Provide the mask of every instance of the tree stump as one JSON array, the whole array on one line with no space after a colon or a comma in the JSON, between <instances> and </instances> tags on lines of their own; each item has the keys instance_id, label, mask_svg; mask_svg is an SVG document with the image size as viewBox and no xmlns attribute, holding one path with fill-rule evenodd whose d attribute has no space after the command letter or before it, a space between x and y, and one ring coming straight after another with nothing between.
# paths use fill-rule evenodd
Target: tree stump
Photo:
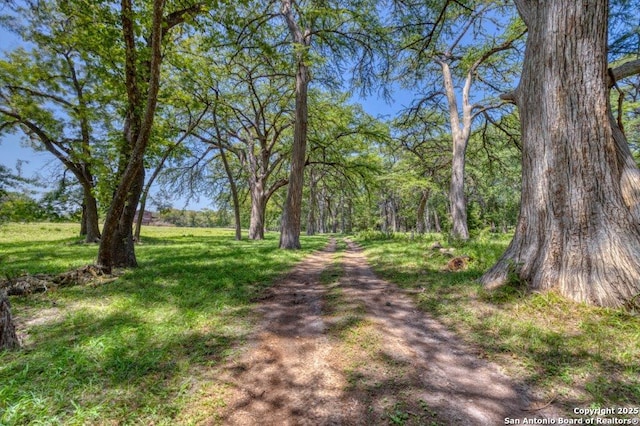
<instances>
[{"instance_id":1,"label":"tree stump","mask_svg":"<svg viewBox=\"0 0 640 426\"><path fill-rule=\"evenodd\" d=\"M0 350L11 349L16 349L20 347L20 344L15 329L10 309L10 305L6 291L0 291Z\"/></svg>"}]
</instances>

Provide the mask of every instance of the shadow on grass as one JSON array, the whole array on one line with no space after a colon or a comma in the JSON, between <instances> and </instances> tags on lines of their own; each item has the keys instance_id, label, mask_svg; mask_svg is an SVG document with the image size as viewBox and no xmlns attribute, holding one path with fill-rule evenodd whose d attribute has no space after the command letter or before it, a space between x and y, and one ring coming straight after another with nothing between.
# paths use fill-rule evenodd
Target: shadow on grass
<instances>
[{"instance_id":1,"label":"shadow on grass","mask_svg":"<svg viewBox=\"0 0 640 426\"><path fill-rule=\"evenodd\" d=\"M3 424L38 422L42 423L69 422L71 418L80 423L104 422L108 419L121 422L169 420L179 412L182 392L187 392L193 365L214 365L226 357L242 335L217 331L183 330L174 327L159 334L157 328L136 316L120 312L103 317L85 312L81 315L82 324L68 324L69 321L77 322L80 318L73 318L61 323L44 326L35 331L43 339L38 346L25 353L5 356L5 365L2 370L3 381L0 414Z\"/></svg>"},{"instance_id":2,"label":"shadow on grass","mask_svg":"<svg viewBox=\"0 0 640 426\"><path fill-rule=\"evenodd\" d=\"M178 415L189 396L201 385L194 377L202 371L215 366L232 354L245 338L251 319L251 300L281 274L310 251L326 244L326 238L304 238L305 251L298 252L277 250L277 237L270 234L265 242L234 242L231 235L146 238L136 250L141 267L128 271L116 281L97 287L73 287L20 299L12 299L16 319L25 322L34 318L21 318L21 312L42 314L41 320L22 328L30 335L24 351L0 353L0 424L39 422L46 423L168 423ZM35 245L28 245L25 250L35 250ZM37 263L37 254L32 254L32 261ZM75 253L85 247L74 246Z\"/></svg>"},{"instance_id":3,"label":"shadow on grass","mask_svg":"<svg viewBox=\"0 0 640 426\"><path fill-rule=\"evenodd\" d=\"M552 293L530 294L523 283L514 282L493 292L485 292L476 280L498 257L507 246L507 239L471 243L456 246L456 254L468 254L472 259L468 271L453 273L440 271L447 259L429 250L430 240L414 242L406 240L398 241L363 241L369 259L376 273L415 294L419 307L438 318L492 358L501 360L511 367L518 366L519 374L530 384L547 395L557 394L559 400L567 410L577 406L614 405L622 406L637 403L640 397L640 317L616 310L594 308L570 302Z\"/></svg>"},{"instance_id":4,"label":"shadow on grass","mask_svg":"<svg viewBox=\"0 0 640 426\"><path fill-rule=\"evenodd\" d=\"M0 280L6 276L14 276L26 273L34 274L39 273L58 273L67 271L76 267L94 262L98 248L97 244L74 244L78 239L66 239L53 241L29 241L8 243L6 242L0 243Z\"/></svg>"}]
</instances>

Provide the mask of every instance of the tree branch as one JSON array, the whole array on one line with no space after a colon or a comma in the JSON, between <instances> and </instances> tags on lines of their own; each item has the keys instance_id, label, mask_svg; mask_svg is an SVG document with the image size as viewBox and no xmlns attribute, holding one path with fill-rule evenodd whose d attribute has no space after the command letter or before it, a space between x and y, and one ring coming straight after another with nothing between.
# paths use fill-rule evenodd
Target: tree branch
<instances>
[{"instance_id":1,"label":"tree branch","mask_svg":"<svg viewBox=\"0 0 640 426\"><path fill-rule=\"evenodd\" d=\"M202 12L204 8L204 2L198 2L191 6L171 13L166 16L163 20L162 26L163 30L163 35L167 33L170 29L180 24L185 22L187 15L196 15Z\"/></svg>"},{"instance_id":2,"label":"tree branch","mask_svg":"<svg viewBox=\"0 0 640 426\"><path fill-rule=\"evenodd\" d=\"M34 96L45 98L66 106L75 110L76 110L76 106L71 103L63 98L58 96L39 91L32 89L20 86L9 85L5 88L12 90L25 92Z\"/></svg>"},{"instance_id":3,"label":"tree branch","mask_svg":"<svg viewBox=\"0 0 640 426\"><path fill-rule=\"evenodd\" d=\"M635 75L640 74L640 58L635 60L629 61L619 66L614 68L610 68L608 86L613 87L616 81Z\"/></svg>"}]
</instances>

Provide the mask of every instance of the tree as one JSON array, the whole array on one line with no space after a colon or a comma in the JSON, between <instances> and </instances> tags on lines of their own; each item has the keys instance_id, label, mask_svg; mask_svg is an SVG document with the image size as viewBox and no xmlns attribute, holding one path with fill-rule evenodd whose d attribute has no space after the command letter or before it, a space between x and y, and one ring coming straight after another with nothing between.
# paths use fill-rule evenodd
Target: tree
<instances>
[{"instance_id":1,"label":"tree","mask_svg":"<svg viewBox=\"0 0 640 426\"><path fill-rule=\"evenodd\" d=\"M450 188L451 168L452 160L451 137L444 124L447 120L447 114L437 108L407 108L392 123L394 136L384 148L385 157L395 155L399 159L398 164L391 164L384 181L408 194L419 194L419 198L406 204L417 206L415 210L416 232L422 233L435 227L438 233L441 229L439 215L446 217L448 210L447 201Z\"/></svg>"},{"instance_id":2,"label":"tree","mask_svg":"<svg viewBox=\"0 0 640 426\"><path fill-rule=\"evenodd\" d=\"M590 0L578 3L570 0L542 1L516 0L517 9L528 28L528 32L522 77L515 91L505 96L515 102L520 112L523 157L521 206L515 236L501 259L480 279L487 288L494 288L508 281L510 274L514 273L534 290L556 289L569 298L603 306L621 306L634 300L640 292L640 172L633 159L626 140L612 116L609 101L610 74L620 77L621 71L608 72L607 41L608 1Z\"/></svg>"},{"instance_id":3,"label":"tree","mask_svg":"<svg viewBox=\"0 0 640 426\"><path fill-rule=\"evenodd\" d=\"M287 24L294 46L294 55L296 64L295 85L295 109L294 132L289 179L286 202L283 210L280 240L280 248L289 249L297 249L301 248L299 239L300 233L302 201L308 125L307 121L308 117L307 95L310 76L308 51L311 43L312 29L308 27L302 27L294 15L293 0L282 0L282 14Z\"/></svg>"},{"instance_id":4,"label":"tree","mask_svg":"<svg viewBox=\"0 0 640 426\"><path fill-rule=\"evenodd\" d=\"M388 130L387 126L365 113L360 105L347 103L347 94L338 95L318 90L310 90L309 115L310 119L308 139L309 149L305 164L309 176L306 231L309 236L317 232L337 232L338 226L343 231L352 227L353 219L351 214L354 200L363 188L375 181L374 176L380 172L377 159L372 153L375 147L388 139Z\"/></svg>"},{"instance_id":5,"label":"tree","mask_svg":"<svg viewBox=\"0 0 640 426\"><path fill-rule=\"evenodd\" d=\"M96 186L95 129L98 125L98 110L105 110L105 103L99 100L99 84L95 76L95 69L85 56L86 42L73 31L79 24L75 16L68 16L51 2L44 2L37 5L12 5L13 10L21 16L18 20L12 21L11 28L19 34L24 41L34 45L29 50L21 48L6 55L6 59L0 60L0 130L21 130L36 149L49 151L68 170L72 173L83 188L83 211L81 233L87 242L99 241L98 205L95 194Z\"/></svg>"},{"instance_id":6,"label":"tree","mask_svg":"<svg viewBox=\"0 0 640 426\"><path fill-rule=\"evenodd\" d=\"M222 103L227 112L226 128L223 133L227 136L226 149L235 154L248 179L251 201L251 212L248 237L255 240L264 239L265 219L266 206L269 200L278 189L286 185L289 181L280 174L288 152L284 145L287 130L291 127L290 106L290 94L287 81L277 74L282 71L257 63L251 63L251 58L240 52L226 69L230 87L234 87L234 91L222 95L217 101ZM218 127L222 124L221 120L217 120ZM218 142L222 141L217 137Z\"/></svg>"},{"instance_id":7,"label":"tree","mask_svg":"<svg viewBox=\"0 0 640 426\"><path fill-rule=\"evenodd\" d=\"M213 93L211 121L204 122L195 137L216 148L225 171L232 195L236 219L236 229L239 233L240 219L238 190L227 153L232 153L237 159L237 163L246 177L251 203L249 231L248 238L254 240L264 239L266 205L277 190L288 183L281 173L287 152L284 146L285 133L291 126L286 83L276 81L267 74L261 74L261 65L249 65L250 57L241 63L231 64L223 69L227 79L226 85L211 88Z\"/></svg>"},{"instance_id":8,"label":"tree","mask_svg":"<svg viewBox=\"0 0 640 426\"><path fill-rule=\"evenodd\" d=\"M335 81L342 82L345 64L349 64L349 68L358 84L366 90L376 73L375 51L384 51L385 32L380 24L377 8L378 2L363 1L353 2L331 1L307 1L281 0L281 13L289 31L295 68L295 114L293 142L286 200L283 210L281 228L280 249L300 249L301 217L308 128L308 89L311 78L311 68L314 62L326 61L335 67L333 75ZM314 70L320 74L319 66ZM325 65L324 69L332 67Z\"/></svg>"},{"instance_id":9,"label":"tree","mask_svg":"<svg viewBox=\"0 0 640 426\"><path fill-rule=\"evenodd\" d=\"M123 142L121 146L117 184L106 216L96 264L108 273L114 267L137 267L132 232L134 215L144 185L144 158L149 143L156 111L161 77L161 64L164 56L162 50L171 29L185 22L188 17L201 12L203 5L198 2L164 15L165 0L154 0L151 6L150 15L147 19L151 23L141 28L145 32L142 45L135 33L140 30L140 22L136 22L139 11L134 8L131 0L121 0L120 25L124 47L124 66L125 88L127 102L124 117Z\"/></svg>"},{"instance_id":10,"label":"tree","mask_svg":"<svg viewBox=\"0 0 640 426\"><path fill-rule=\"evenodd\" d=\"M164 114L168 115L167 119L164 123L166 128L165 136L161 137L164 143L160 144L156 144L156 150L160 149L152 170L151 176L146 181L140 199L134 237L135 241L140 241L144 213L151 188L154 183L163 170L168 159L173 155L178 155L183 142L189 137L202 118L207 113L209 106L204 104L200 113L194 117L189 107L184 108L188 116L184 128L177 126L175 122L179 116L179 112L180 108L173 108L179 103L174 100L171 104L171 106Z\"/></svg>"},{"instance_id":11,"label":"tree","mask_svg":"<svg viewBox=\"0 0 640 426\"><path fill-rule=\"evenodd\" d=\"M484 1L474 2L472 6L457 2L447 1L434 7L431 3L419 4L422 13L416 15L411 7L401 15L406 24L401 26L403 35L400 55L406 60L399 63L406 64L401 71L401 80L415 88L416 79L426 81L418 83L427 85L418 102L417 108L439 109L442 103L448 117L448 130L451 138L452 156L450 184L448 193L453 237L466 241L469 237L465 183L466 154L475 121L489 110L500 107L500 102L496 102L500 84L498 80L509 81L515 61L508 53L525 32L520 20L505 23L511 13L504 2ZM436 12L438 16L435 23L424 24L423 15ZM436 65L443 81L435 83L436 68L432 65ZM505 27L503 31L496 30Z\"/></svg>"}]
</instances>

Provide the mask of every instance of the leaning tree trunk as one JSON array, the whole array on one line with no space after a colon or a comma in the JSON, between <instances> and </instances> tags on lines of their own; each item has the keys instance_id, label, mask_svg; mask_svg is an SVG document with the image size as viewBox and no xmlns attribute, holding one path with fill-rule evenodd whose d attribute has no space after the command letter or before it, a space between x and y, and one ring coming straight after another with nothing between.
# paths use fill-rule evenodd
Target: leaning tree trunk
<instances>
[{"instance_id":1,"label":"leaning tree trunk","mask_svg":"<svg viewBox=\"0 0 640 426\"><path fill-rule=\"evenodd\" d=\"M16 349L20 347L20 343L16 334L15 327L11 313L10 306L6 291L0 290L0 350L12 349Z\"/></svg>"},{"instance_id":2,"label":"leaning tree trunk","mask_svg":"<svg viewBox=\"0 0 640 426\"><path fill-rule=\"evenodd\" d=\"M506 282L513 271L534 290L556 289L571 299L604 306L621 306L640 293L640 233L637 188L627 184L631 178L637 178L639 171L630 160L624 137L609 121L607 58L607 31L608 5L606 0L556 0L550 1L516 0L518 11L529 28L523 71L519 86L512 95L520 110L523 155L521 208L514 237L502 259L480 279L486 287L493 288Z\"/></svg>"},{"instance_id":3,"label":"leaning tree trunk","mask_svg":"<svg viewBox=\"0 0 640 426\"><path fill-rule=\"evenodd\" d=\"M143 103L138 80L138 71L136 61L136 56L134 24L132 20L133 6L131 0L123 0L121 17L125 44L125 83L127 94L129 111L125 120L125 139L131 148L126 158L126 166L121 174L106 217L96 263L105 273L111 273L113 267L137 267L134 248L132 228L134 215L144 183L144 157L150 138L157 105L160 77L160 65L162 60L161 47L164 21L163 20L164 0L153 0L153 15L150 45L151 49L146 92L146 99Z\"/></svg>"},{"instance_id":4,"label":"leaning tree trunk","mask_svg":"<svg viewBox=\"0 0 640 426\"><path fill-rule=\"evenodd\" d=\"M143 223L145 214L147 200L148 196L148 190L149 186L147 184L142 192L140 199L138 211L138 215L134 217L135 225L135 231L133 237L134 242L141 242L141 230Z\"/></svg>"},{"instance_id":5,"label":"leaning tree trunk","mask_svg":"<svg viewBox=\"0 0 640 426\"><path fill-rule=\"evenodd\" d=\"M224 148L222 144L220 131L218 126L216 126L217 139L217 143L227 178L230 186L234 211L234 216L235 238L238 242L242 239L241 232L241 227L240 206L237 188ZM214 116L217 124L217 119L214 111Z\"/></svg>"},{"instance_id":6,"label":"leaning tree trunk","mask_svg":"<svg viewBox=\"0 0 640 426\"><path fill-rule=\"evenodd\" d=\"M87 226L86 211L86 207L84 202L83 201L82 206L81 222L80 224L81 226L79 235L83 237L87 235Z\"/></svg>"}]
</instances>

